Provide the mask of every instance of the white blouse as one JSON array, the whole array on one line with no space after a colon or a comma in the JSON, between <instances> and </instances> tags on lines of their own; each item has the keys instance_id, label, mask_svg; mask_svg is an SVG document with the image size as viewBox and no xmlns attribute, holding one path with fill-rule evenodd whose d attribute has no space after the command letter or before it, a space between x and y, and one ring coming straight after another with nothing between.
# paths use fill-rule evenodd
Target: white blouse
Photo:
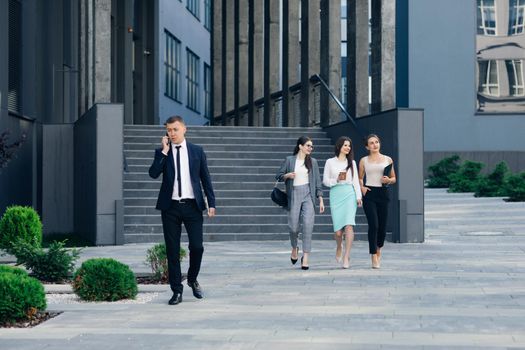
<instances>
[{"instance_id":1,"label":"white blouse","mask_svg":"<svg viewBox=\"0 0 525 350\"><path fill-rule=\"evenodd\" d=\"M353 176L352 175L352 171L350 168L346 171L347 175L345 180L339 181L337 180L340 172L345 171L348 164L348 160L341 161L336 156L327 160L324 167L323 180L323 184L328 187L332 187L341 184L348 184L353 185L357 200L362 199L362 197L359 182L358 172L356 162L352 160Z\"/></svg>"},{"instance_id":2,"label":"white blouse","mask_svg":"<svg viewBox=\"0 0 525 350\"><path fill-rule=\"evenodd\" d=\"M295 173L295 177L293 181L293 186L299 186L304 185L309 183L308 172L307 167L306 169L304 158L302 161L301 159L297 158L295 163L295 167L294 171Z\"/></svg>"}]
</instances>

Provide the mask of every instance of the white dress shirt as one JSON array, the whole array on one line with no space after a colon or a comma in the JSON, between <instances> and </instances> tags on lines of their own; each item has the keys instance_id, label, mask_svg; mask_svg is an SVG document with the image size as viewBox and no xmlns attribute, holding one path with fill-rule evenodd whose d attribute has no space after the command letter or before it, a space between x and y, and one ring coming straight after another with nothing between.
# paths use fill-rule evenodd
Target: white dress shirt
<instances>
[{"instance_id":1,"label":"white dress shirt","mask_svg":"<svg viewBox=\"0 0 525 350\"><path fill-rule=\"evenodd\" d=\"M175 178L172 197L173 200L177 200L191 198L195 198L193 188L191 182L188 151L186 140L184 140L180 145L172 144L172 152L175 170ZM180 198L178 195L178 184L177 180L178 172L176 159L178 151L180 151L181 181L181 191L182 195ZM176 149L176 146L182 146L179 150Z\"/></svg>"},{"instance_id":2,"label":"white dress shirt","mask_svg":"<svg viewBox=\"0 0 525 350\"><path fill-rule=\"evenodd\" d=\"M355 161L352 161L353 175L352 177L352 169L345 170L349 162L345 159L344 161L339 160L337 156L329 159L325 163L323 177L323 184L328 187L332 187L341 184L346 184L353 185L356 195L356 197L358 200L362 198L359 182L357 166ZM340 172L344 172L346 170L346 180L339 181L337 180Z\"/></svg>"}]
</instances>

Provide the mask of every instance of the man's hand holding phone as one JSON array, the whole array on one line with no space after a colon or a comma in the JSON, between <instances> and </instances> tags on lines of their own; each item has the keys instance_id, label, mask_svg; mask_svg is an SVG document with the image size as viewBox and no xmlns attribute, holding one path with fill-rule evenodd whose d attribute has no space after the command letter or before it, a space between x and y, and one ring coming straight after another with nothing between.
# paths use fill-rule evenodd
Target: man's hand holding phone
<instances>
[{"instance_id":1,"label":"man's hand holding phone","mask_svg":"<svg viewBox=\"0 0 525 350\"><path fill-rule=\"evenodd\" d=\"M168 154L170 147L170 143L169 138L167 133L164 137L163 135L161 142L162 142L162 153L166 155Z\"/></svg>"}]
</instances>

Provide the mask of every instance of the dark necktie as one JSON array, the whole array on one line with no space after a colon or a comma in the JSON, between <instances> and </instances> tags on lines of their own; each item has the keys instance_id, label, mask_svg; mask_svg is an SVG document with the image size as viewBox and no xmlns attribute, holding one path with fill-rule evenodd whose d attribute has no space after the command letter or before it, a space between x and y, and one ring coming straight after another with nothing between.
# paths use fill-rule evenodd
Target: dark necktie
<instances>
[{"instance_id":1,"label":"dark necktie","mask_svg":"<svg viewBox=\"0 0 525 350\"><path fill-rule=\"evenodd\" d=\"M177 148L176 163L177 173L178 193L178 197L181 198L182 198L182 194L181 175L180 154L180 150L181 146L175 146L176 150Z\"/></svg>"}]
</instances>

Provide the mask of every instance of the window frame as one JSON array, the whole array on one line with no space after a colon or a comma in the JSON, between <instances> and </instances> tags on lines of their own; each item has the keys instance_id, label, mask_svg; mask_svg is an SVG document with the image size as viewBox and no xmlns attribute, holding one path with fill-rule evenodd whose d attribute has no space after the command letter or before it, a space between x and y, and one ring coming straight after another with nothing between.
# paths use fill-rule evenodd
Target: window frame
<instances>
[{"instance_id":1,"label":"window frame","mask_svg":"<svg viewBox=\"0 0 525 350\"><path fill-rule=\"evenodd\" d=\"M182 103L181 98L182 87L181 76L181 48L182 46L181 41L166 29L164 31L166 37L164 55L164 70L165 68L164 77L165 81L164 86L164 95L169 98L179 103Z\"/></svg>"}]
</instances>

